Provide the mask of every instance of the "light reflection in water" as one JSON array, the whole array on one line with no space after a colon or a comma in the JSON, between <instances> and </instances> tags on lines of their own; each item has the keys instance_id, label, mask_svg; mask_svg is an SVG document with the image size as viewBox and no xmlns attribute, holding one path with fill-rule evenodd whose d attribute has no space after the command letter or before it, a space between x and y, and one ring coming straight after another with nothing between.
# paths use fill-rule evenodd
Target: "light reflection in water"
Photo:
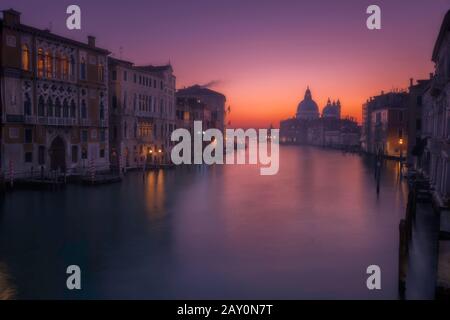
<instances>
[{"instance_id":1,"label":"light reflection in water","mask_svg":"<svg viewBox=\"0 0 450 320\"><path fill-rule=\"evenodd\" d=\"M0 259L9 265L21 298L262 298L397 298L398 222L404 215L407 191L404 182L399 182L392 162L387 162L383 170L380 195L376 196L376 185L373 172L373 162L361 156L309 147L280 147L280 172L273 176L260 176L259 165L191 166L172 170L146 173L145 180L142 172L129 172L122 183L92 188L71 185L59 192L17 191L8 195L0 205ZM81 266L86 278L82 294L64 291L65 267L76 262ZM365 269L372 264L379 264L383 273L383 291L367 291Z\"/></svg>"}]
</instances>

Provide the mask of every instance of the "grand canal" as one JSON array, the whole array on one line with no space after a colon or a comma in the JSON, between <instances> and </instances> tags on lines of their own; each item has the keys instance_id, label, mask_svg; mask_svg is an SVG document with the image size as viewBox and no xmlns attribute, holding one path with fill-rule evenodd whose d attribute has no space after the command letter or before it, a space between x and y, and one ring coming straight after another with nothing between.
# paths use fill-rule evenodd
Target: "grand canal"
<instances>
[{"instance_id":1,"label":"grand canal","mask_svg":"<svg viewBox=\"0 0 450 320\"><path fill-rule=\"evenodd\" d=\"M129 172L122 183L95 187L71 185L60 191L14 191L2 196L0 210L0 270L10 278L18 298L252 298L289 298L340 298L397 299L398 247L398 223L404 215L407 197L407 185L399 180L396 163L387 161L382 173L380 193L377 197L372 161L362 156L310 147L282 146L280 150L280 170L276 176L261 176L256 165L194 166L156 172ZM79 265L82 271L82 291L66 290L66 267L73 264ZM382 290L369 291L366 286L366 268L373 264L379 265L382 273Z\"/></svg>"}]
</instances>

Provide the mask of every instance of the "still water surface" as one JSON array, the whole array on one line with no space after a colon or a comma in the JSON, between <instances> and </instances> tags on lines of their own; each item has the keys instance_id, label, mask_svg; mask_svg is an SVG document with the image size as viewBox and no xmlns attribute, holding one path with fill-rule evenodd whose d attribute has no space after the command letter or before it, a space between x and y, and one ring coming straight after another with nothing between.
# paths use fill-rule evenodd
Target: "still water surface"
<instances>
[{"instance_id":1,"label":"still water surface","mask_svg":"<svg viewBox=\"0 0 450 320\"><path fill-rule=\"evenodd\" d=\"M280 171L275 176L259 176L259 167L251 165L177 168L169 171L149 172L144 176L142 172L129 172L122 183L97 187L70 185L61 191L16 191L5 196L0 202L0 263L12 279L18 298L211 298L257 299L344 298L397 299L398 241L398 224L404 213L407 197L407 186L398 181L395 163L387 162L381 178L381 192L377 198L372 161L361 156L310 147L281 146L280 151ZM77 292L66 290L66 267L73 264L80 265L82 272L82 290ZM369 291L366 286L366 267L373 264L380 265L382 272L382 291Z\"/></svg>"}]
</instances>

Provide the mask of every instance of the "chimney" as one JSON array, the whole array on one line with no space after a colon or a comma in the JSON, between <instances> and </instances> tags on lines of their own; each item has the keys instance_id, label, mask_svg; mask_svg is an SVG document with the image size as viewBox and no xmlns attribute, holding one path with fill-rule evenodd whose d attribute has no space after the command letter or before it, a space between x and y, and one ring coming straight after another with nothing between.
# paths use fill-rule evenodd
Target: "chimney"
<instances>
[{"instance_id":1,"label":"chimney","mask_svg":"<svg viewBox=\"0 0 450 320\"><path fill-rule=\"evenodd\" d=\"M10 10L4 10L3 13L3 18L5 25L11 26L15 26L20 24L20 17L21 13L12 9L8 9Z\"/></svg>"},{"instance_id":2,"label":"chimney","mask_svg":"<svg viewBox=\"0 0 450 320\"><path fill-rule=\"evenodd\" d=\"M95 48L95 44L96 38L93 36L88 36L88 45L91 47Z\"/></svg>"},{"instance_id":3,"label":"chimney","mask_svg":"<svg viewBox=\"0 0 450 320\"><path fill-rule=\"evenodd\" d=\"M410 78L410 87L414 86L413 85L413 78Z\"/></svg>"}]
</instances>

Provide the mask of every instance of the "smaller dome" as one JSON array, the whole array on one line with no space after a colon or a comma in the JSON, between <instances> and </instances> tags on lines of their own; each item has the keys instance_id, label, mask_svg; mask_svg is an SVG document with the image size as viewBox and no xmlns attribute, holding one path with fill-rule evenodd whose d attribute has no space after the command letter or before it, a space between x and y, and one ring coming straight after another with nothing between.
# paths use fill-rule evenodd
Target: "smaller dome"
<instances>
[{"instance_id":1,"label":"smaller dome","mask_svg":"<svg viewBox=\"0 0 450 320\"><path fill-rule=\"evenodd\" d=\"M326 105L323 109L322 112L322 117L325 118L335 118L339 119L340 117L340 103L339 99L336 103L334 100L332 104L329 98Z\"/></svg>"}]
</instances>

